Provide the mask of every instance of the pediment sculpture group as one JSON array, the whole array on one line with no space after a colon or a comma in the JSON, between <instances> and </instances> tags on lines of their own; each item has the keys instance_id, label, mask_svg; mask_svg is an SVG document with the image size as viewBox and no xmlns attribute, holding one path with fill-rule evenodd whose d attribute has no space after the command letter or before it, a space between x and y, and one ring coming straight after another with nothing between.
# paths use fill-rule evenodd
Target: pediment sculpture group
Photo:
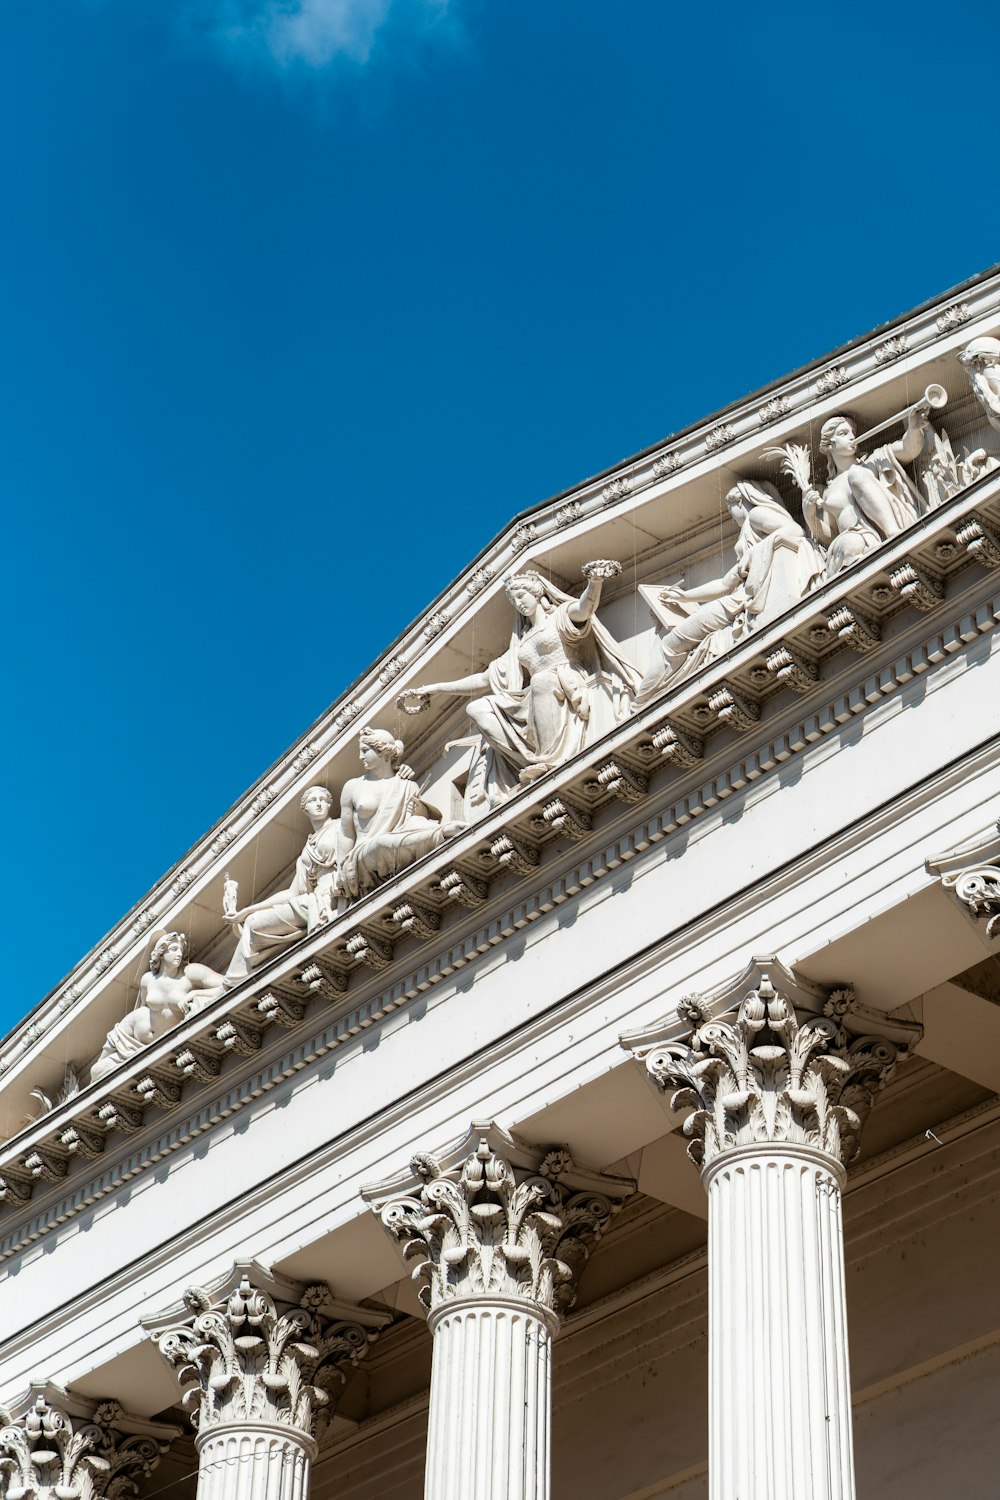
<instances>
[{"instance_id":1,"label":"pediment sculpture group","mask_svg":"<svg viewBox=\"0 0 1000 1500\"><path fill-rule=\"evenodd\" d=\"M788 610L822 581L835 576L998 464L981 448L955 455L947 435L932 428L928 413L947 399L942 387L929 387L923 399L896 416L903 436L863 453L856 425L847 415L828 418L818 436L827 475L816 482L807 448L793 444L764 452L800 489L804 526L793 518L773 483L762 479L739 481L725 498L736 536L734 564L724 575L698 587L656 586L641 588L658 625L657 642L643 672L632 663L597 616L604 581L622 570L616 561L595 561L584 565L585 588L577 595L567 593L535 571L519 572L505 584L515 615L508 647L480 673L405 690L396 701L403 713L421 713L435 695L462 696L475 733L475 759L464 791L463 819L450 821L425 800L403 759L404 744L386 729L364 728L359 737L361 772L343 785L337 815L332 792L320 785L307 788L299 804L312 826L288 886L240 908L234 881L225 883L224 916L233 928L237 947L224 974L190 960L184 932L155 933L135 1007L109 1034L90 1075L100 1079L174 1025L240 983L281 949L302 937L507 800L517 789L560 766L658 696ZM990 425L1000 431L1000 340L979 337L959 356Z\"/></svg>"}]
</instances>

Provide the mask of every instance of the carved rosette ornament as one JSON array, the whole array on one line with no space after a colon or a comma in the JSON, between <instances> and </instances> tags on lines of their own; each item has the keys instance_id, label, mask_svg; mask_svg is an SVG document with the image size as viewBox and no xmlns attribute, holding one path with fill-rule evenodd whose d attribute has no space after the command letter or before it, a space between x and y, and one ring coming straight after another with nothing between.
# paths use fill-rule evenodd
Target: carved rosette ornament
<instances>
[{"instance_id":1,"label":"carved rosette ornament","mask_svg":"<svg viewBox=\"0 0 1000 1500\"><path fill-rule=\"evenodd\" d=\"M564 1149L542 1151L521 1145L492 1124L474 1125L467 1139L444 1159L422 1154L411 1159L409 1180L366 1189L364 1194L410 1263L434 1337L424 1500L547 1500L550 1490L551 1341L562 1315L574 1302L578 1277L593 1247L634 1184L579 1169Z\"/></svg>"},{"instance_id":2,"label":"carved rosette ornament","mask_svg":"<svg viewBox=\"0 0 1000 1500\"><path fill-rule=\"evenodd\" d=\"M181 1434L179 1428L151 1422L126 1414L117 1402L85 1403L51 1386L34 1388L21 1416L0 1407L0 1492L6 1500L93 1500L130 1500L138 1494L140 1481L149 1476L174 1439Z\"/></svg>"},{"instance_id":3,"label":"carved rosette ornament","mask_svg":"<svg viewBox=\"0 0 1000 1500\"><path fill-rule=\"evenodd\" d=\"M920 1036L919 1025L865 1009L849 987L828 991L799 978L770 956L756 959L735 982L711 996L682 1000L674 1020L622 1037L659 1093L669 1095L672 1110L688 1110L689 1155L701 1169L709 1206L710 1500L763 1500L807 1494L811 1500L852 1500L855 1495L841 1201L846 1166L856 1154L865 1118L900 1057ZM761 1350L782 1350L782 1357L761 1363ZM746 1442L733 1442L732 1433L748 1434Z\"/></svg>"}]
</instances>

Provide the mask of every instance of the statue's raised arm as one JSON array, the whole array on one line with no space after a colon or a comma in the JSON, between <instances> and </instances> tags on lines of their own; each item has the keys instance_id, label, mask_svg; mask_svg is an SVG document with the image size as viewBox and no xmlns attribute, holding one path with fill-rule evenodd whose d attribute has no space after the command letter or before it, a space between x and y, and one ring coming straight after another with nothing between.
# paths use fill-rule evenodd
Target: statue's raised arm
<instances>
[{"instance_id":1,"label":"statue's raised arm","mask_svg":"<svg viewBox=\"0 0 1000 1500\"><path fill-rule=\"evenodd\" d=\"M482 749L469 779L464 802L469 822L505 801L519 786L544 775L626 719L641 676L596 615L605 581L622 571L619 562L598 559L583 566L586 585L579 595L568 594L534 570L508 578L505 588L516 614L508 648L480 674L447 683L434 683L407 690L396 701L403 712L420 712L433 694L449 692L471 698L466 710L481 737Z\"/></svg>"}]
</instances>

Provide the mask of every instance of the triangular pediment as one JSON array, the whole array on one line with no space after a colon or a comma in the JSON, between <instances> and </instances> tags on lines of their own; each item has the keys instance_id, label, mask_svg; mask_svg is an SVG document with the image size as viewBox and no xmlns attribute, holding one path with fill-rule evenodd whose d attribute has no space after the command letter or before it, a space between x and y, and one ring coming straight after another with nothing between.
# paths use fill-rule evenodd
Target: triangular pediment
<instances>
[{"instance_id":1,"label":"triangular pediment","mask_svg":"<svg viewBox=\"0 0 1000 1500\"><path fill-rule=\"evenodd\" d=\"M558 593L578 601L587 586L585 571L593 560L608 559L621 566L605 579L596 618L622 659L641 675L657 650L670 618L653 606L664 588L702 588L729 571L736 562L738 533L725 498L737 483L770 485L796 525L803 524L802 496L768 451L795 443L810 452L814 477L821 476L820 430L831 415L847 412L863 432L902 412L940 384L948 403L931 414L956 454L981 449L1000 457L1000 432L994 432L958 355L975 339L1000 330L1000 276L988 276L517 517L8 1038L0 1059L14 1123L46 1104L56 1106L67 1059L84 1070L99 1050L103 1035L132 1009L155 934L180 930L189 936L191 959L223 973L233 957L234 934L224 917L226 879L237 882L240 904L260 900L289 881L310 829L299 804L309 785L324 785L338 802L344 785L358 774L358 731L365 724L389 731L403 742L422 800L446 822L467 822L469 785L483 745L467 712L468 697L439 693L423 713L411 715L398 705L405 690L481 674L511 652L514 612L505 585L519 572L540 574ZM673 765L695 764L703 735L748 727L763 697L794 686L807 689L827 656L846 642L854 648L883 612L914 601L924 587L931 601L950 563L941 551L927 574L884 574L883 553L877 547L836 578L821 579L748 643L761 649L729 671L725 653L704 658L704 676L681 675L652 692L649 703L661 716L663 745L646 736L650 756L673 756ZM603 744L622 747L616 772L595 772L578 742L537 784L516 782L509 804L495 804L482 811L494 845L501 838L502 807L526 809L509 848L493 854L511 870L531 855L518 854L518 839L542 820L542 792L550 785L543 828L535 826L536 838L585 831L594 804L607 794L628 797L646 775L641 754L629 740L628 706L607 724ZM831 609L863 577L869 602L834 629ZM378 958L378 930L371 923L353 957ZM417 899L410 929L403 916L391 933L434 924ZM470 889L476 887L475 855L463 865ZM991 483L985 471L964 486L970 493Z\"/></svg>"}]
</instances>

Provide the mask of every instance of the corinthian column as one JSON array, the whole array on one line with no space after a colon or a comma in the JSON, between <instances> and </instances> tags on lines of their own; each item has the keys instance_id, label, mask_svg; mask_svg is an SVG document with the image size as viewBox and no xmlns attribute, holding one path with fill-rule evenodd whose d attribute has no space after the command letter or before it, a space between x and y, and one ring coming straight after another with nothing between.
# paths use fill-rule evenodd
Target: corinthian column
<instances>
[{"instance_id":1,"label":"corinthian column","mask_svg":"<svg viewBox=\"0 0 1000 1500\"><path fill-rule=\"evenodd\" d=\"M551 1345L562 1315L574 1302L578 1277L592 1247L635 1184L575 1168L566 1150L543 1151L520 1145L493 1124L475 1125L466 1141L444 1161L424 1154L412 1158L408 1180L366 1189L364 1193L414 1269L434 1339L424 1500L548 1500L550 1485Z\"/></svg>"},{"instance_id":2,"label":"corinthian column","mask_svg":"<svg viewBox=\"0 0 1000 1500\"><path fill-rule=\"evenodd\" d=\"M920 1027L861 1010L849 989L825 993L798 980L773 959L757 959L737 984L709 1000L683 1000L677 1027L622 1038L638 1054L658 1091L672 1091L671 1107L691 1110L683 1127L709 1196L710 1500L852 1500L855 1496L841 1204L846 1167L859 1149L862 1124L903 1049L919 1039ZM741 994L736 1014L722 1012Z\"/></svg>"},{"instance_id":3,"label":"corinthian column","mask_svg":"<svg viewBox=\"0 0 1000 1500\"><path fill-rule=\"evenodd\" d=\"M346 1308L334 1302L326 1285L303 1287L280 1281L253 1264L235 1266L225 1294L192 1287L183 1296L189 1316L183 1321L150 1320L146 1325L181 1382L184 1402L197 1429L196 1445L199 1455L198 1500L305 1500L319 1432L330 1419L350 1368L356 1364L389 1317L360 1308Z\"/></svg>"},{"instance_id":4,"label":"corinthian column","mask_svg":"<svg viewBox=\"0 0 1000 1500\"><path fill-rule=\"evenodd\" d=\"M140 1481L149 1475L182 1429L130 1415L116 1401L90 1402L50 1384L36 1383L11 1409L0 1407L0 1495L6 1500L76 1500L131 1500L139 1493Z\"/></svg>"}]
</instances>

